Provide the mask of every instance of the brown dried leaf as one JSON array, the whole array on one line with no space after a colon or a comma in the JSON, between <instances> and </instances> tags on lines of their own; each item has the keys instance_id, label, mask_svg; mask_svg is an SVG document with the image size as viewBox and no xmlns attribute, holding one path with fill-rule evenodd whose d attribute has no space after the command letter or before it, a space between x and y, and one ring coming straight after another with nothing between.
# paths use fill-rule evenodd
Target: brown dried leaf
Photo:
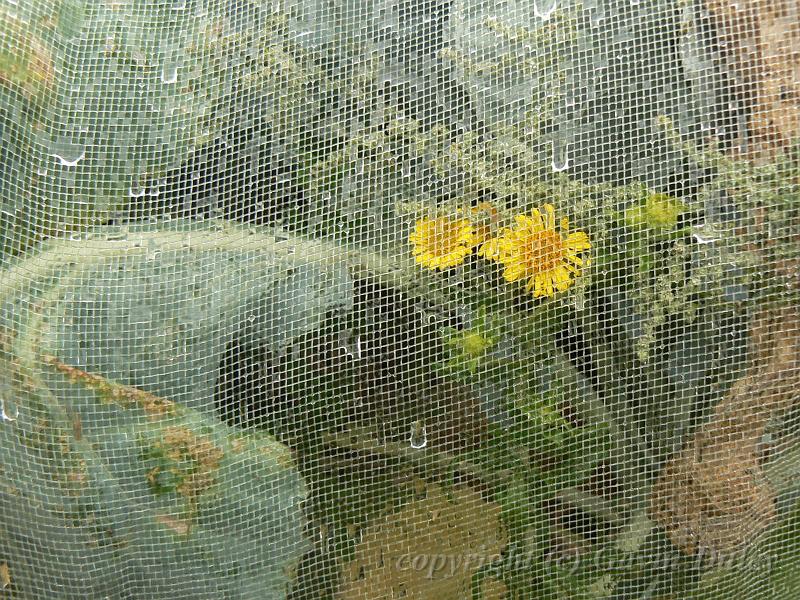
<instances>
[{"instance_id":1,"label":"brown dried leaf","mask_svg":"<svg viewBox=\"0 0 800 600\"><path fill-rule=\"evenodd\" d=\"M738 146L745 150L745 157L759 161L766 160L800 135L800 23L796 20L796 0L750 0L743 2L729 2L721 0L707 0L707 5L714 19L725 57L732 66L733 76L732 91L749 116L747 140L739 140Z\"/></svg>"},{"instance_id":2,"label":"brown dried leaf","mask_svg":"<svg viewBox=\"0 0 800 600\"><path fill-rule=\"evenodd\" d=\"M796 400L796 391L800 385L800 315L795 307L762 313L751 326L751 353L755 364L746 377L739 381L717 407L711 420L696 433L690 443L665 466L653 490L650 510L652 518L664 527L673 544L687 554L706 553L725 556L743 548L767 528L775 515L774 505L775 493L763 476L758 445L770 417L788 410Z\"/></svg>"},{"instance_id":3,"label":"brown dried leaf","mask_svg":"<svg viewBox=\"0 0 800 600\"><path fill-rule=\"evenodd\" d=\"M481 566L498 559L506 543L506 536L500 521L500 505L484 502L478 493L464 487L454 488L452 499L448 499L438 486L429 486L427 498L412 503L399 511L379 519L366 530L356 549L355 558L344 569L342 583L337 597L343 600L375 600L405 597L420 600L456 600L470 596L471 577ZM503 598L497 585L491 588L492 597Z\"/></svg>"},{"instance_id":4,"label":"brown dried leaf","mask_svg":"<svg viewBox=\"0 0 800 600\"><path fill-rule=\"evenodd\" d=\"M7 562L2 562L0 565L0 589L4 589L10 586L12 581L11 580L10 570Z\"/></svg>"}]
</instances>

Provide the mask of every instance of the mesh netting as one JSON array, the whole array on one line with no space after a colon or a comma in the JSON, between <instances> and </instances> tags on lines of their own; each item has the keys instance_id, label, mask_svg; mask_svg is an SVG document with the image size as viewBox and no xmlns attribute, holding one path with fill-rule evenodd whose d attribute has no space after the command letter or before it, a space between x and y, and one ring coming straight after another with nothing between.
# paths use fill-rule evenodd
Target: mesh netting
<instances>
[{"instance_id":1,"label":"mesh netting","mask_svg":"<svg viewBox=\"0 0 800 600\"><path fill-rule=\"evenodd\" d=\"M217 599L778 599L800 598L800 82L800 8L796 0L272 0L6 0L0 11L0 598Z\"/></svg>"}]
</instances>

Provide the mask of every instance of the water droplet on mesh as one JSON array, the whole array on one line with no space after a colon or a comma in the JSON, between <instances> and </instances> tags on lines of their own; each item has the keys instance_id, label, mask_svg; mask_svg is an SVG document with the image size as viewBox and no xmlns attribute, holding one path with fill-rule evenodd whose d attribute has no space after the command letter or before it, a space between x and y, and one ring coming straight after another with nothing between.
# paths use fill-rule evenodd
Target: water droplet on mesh
<instances>
[{"instance_id":1,"label":"water droplet on mesh","mask_svg":"<svg viewBox=\"0 0 800 600\"><path fill-rule=\"evenodd\" d=\"M164 63L162 70L161 79L163 83L167 84L171 84L177 82L178 76L178 66L177 62L168 61Z\"/></svg>"},{"instance_id":2,"label":"water droplet on mesh","mask_svg":"<svg viewBox=\"0 0 800 600\"><path fill-rule=\"evenodd\" d=\"M558 5L558 0L533 0L533 6L534 14L542 20L548 20Z\"/></svg>"},{"instance_id":3,"label":"water droplet on mesh","mask_svg":"<svg viewBox=\"0 0 800 600\"><path fill-rule=\"evenodd\" d=\"M138 184L139 183L135 183L130 186L129 191L129 196L132 198L139 198L145 195L146 189Z\"/></svg>"},{"instance_id":4,"label":"water droplet on mesh","mask_svg":"<svg viewBox=\"0 0 800 600\"><path fill-rule=\"evenodd\" d=\"M4 398L0 397L0 415L3 422L13 422L17 420L19 413L19 409L14 405L10 402L5 400Z\"/></svg>"},{"instance_id":5,"label":"water droplet on mesh","mask_svg":"<svg viewBox=\"0 0 800 600\"><path fill-rule=\"evenodd\" d=\"M694 233L693 236L695 240L698 244L710 244L718 241L718 238L705 237L697 233Z\"/></svg>"},{"instance_id":6,"label":"water droplet on mesh","mask_svg":"<svg viewBox=\"0 0 800 600\"><path fill-rule=\"evenodd\" d=\"M417 449L424 448L427 444L427 435L424 423L420 420L415 420L412 424L409 441L412 448Z\"/></svg>"},{"instance_id":7,"label":"water droplet on mesh","mask_svg":"<svg viewBox=\"0 0 800 600\"><path fill-rule=\"evenodd\" d=\"M147 246L147 250L146 259L149 261L153 261L159 259L161 254L161 250L157 243L154 239L149 239Z\"/></svg>"},{"instance_id":8,"label":"water droplet on mesh","mask_svg":"<svg viewBox=\"0 0 800 600\"><path fill-rule=\"evenodd\" d=\"M720 238L719 231L716 231L706 223L707 224L693 228L692 233L693 239L699 244L711 244L717 242Z\"/></svg>"},{"instance_id":9,"label":"water droplet on mesh","mask_svg":"<svg viewBox=\"0 0 800 600\"><path fill-rule=\"evenodd\" d=\"M62 166L73 167L77 165L85 156L85 146L82 144L78 144L70 142L61 142L54 145L52 149L53 151L51 155L57 159Z\"/></svg>"},{"instance_id":10,"label":"water droplet on mesh","mask_svg":"<svg viewBox=\"0 0 800 600\"><path fill-rule=\"evenodd\" d=\"M361 337L357 334L354 339L351 335L351 331L347 330L340 333L339 340L340 348L344 353L347 356L356 360L360 360L362 357L362 344Z\"/></svg>"},{"instance_id":11,"label":"water droplet on mesh","mask_svg":"<svg viewBox=\"0 0 800 600\"><path fill-rule=\"evenodd\" d=\"M171 10L176 11L181 11L186 9L186 0L176 0L173 4L171 8Z\"/></svg>"},{"instance_id":12,"label":"water droplet on mesh","mask_svg":"<svg viewBox=\"0 0 800 600\"><path fill-rule=\"evenodd\" d=\"M553 153L552 158L552 171L559 172L566 170L569 166L568 145L560 140L554 140L552 144L552 149Z\"/></svg>"},{"instance_id":13,"label":"water droplet on mesh","mask_svg":"<svg viewBox=\"0 0 800 600\"><path fill-rule=\"evenodd\" d=\"M583 289L579 289L575 291L574 300L574 304L575 310L579 312L584 310L585 306L585 295Z\"/></svg>"}]
</instances>

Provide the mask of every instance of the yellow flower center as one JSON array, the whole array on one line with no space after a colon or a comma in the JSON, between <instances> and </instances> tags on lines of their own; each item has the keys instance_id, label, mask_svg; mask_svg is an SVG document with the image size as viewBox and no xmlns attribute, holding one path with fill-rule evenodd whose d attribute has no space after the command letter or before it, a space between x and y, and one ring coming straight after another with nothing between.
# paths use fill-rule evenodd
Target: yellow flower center
<instances>
[{"instance_id":1,"label":"yellow flower center","mask_svg":"<svg viewBox=\"0 0 800 600\"><path fill-rule=\"evenodd\" d=\"M551 270L560 264L563 258L563 252L564 246L562 238L560 234L551 230L544 230L532 235L524 250L524 260L527 268L534 273L539 273Z\"/></svg>"},{"instance_id":2,"label":"yellow flower center","mask_svg":"<svg viewBox=\"0 0 800 600\"><path fill-rule=\"evenodd\" d=\"M431 249L435 254L442 255L449 253L456 249L461 243L459 236L461 225L443 220L438 220L435 225L433 235L430 241L431 245Z\"/></svg>"}]
</instances>

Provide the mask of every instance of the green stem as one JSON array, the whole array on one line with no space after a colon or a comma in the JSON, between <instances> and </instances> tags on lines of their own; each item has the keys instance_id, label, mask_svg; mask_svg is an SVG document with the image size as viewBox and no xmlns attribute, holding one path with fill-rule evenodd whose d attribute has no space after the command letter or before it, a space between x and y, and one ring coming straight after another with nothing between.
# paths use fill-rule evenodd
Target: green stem
<instances>
[{"instance_id":1,"label":"green stem","mask_svg":"<svg viewBox=\"0 0 800 600\"><path fill-rule=\"evenodd\" d=\"M412 448L411 445L398 442L377 442L378 432L365 428L356 428L340 433L323 433L322 440L327 445L354 451L399 458L421 469L433 469L439 474L445 476L455 469L469 474L483 481L493 485L505 483L513 477L512 470L489 471L477 465L461 460L450 454L430 448Z\"/></svg>"},{"instance_id":2,"label":"green stem","mask_svg":"<svg viewBox=\"0 0 800 600\"><path fill-rule=\"evenodd\" d=\"M586 492L575 487L570 487L563 489L556 493L557 498L583 511L598 517L610 524L616 528L622 527L625 522L624 516L620 514L619 510L618 503L606 500L599 496Z\"/></svg>"}]
</instances>

